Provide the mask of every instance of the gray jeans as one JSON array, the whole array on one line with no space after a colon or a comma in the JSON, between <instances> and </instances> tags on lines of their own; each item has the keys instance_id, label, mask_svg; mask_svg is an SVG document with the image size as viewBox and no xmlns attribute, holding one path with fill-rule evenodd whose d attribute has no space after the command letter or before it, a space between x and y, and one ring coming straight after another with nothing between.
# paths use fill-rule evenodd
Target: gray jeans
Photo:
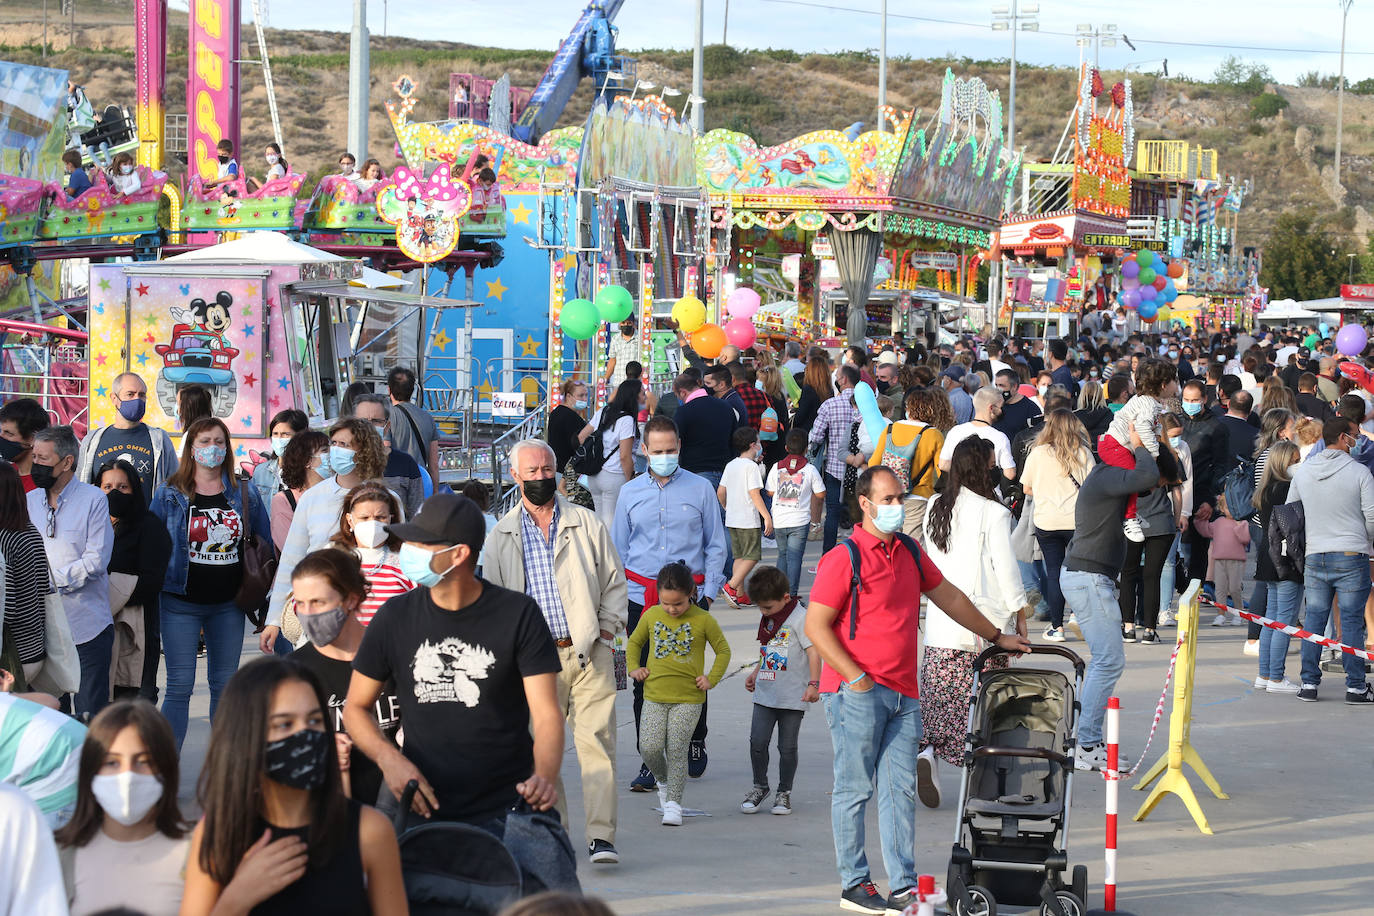
<instances>
[{"instance_id":1,"label":"gray jeans","mask_svg":"<svg viewBox=\"0 0 1374 916\"><path fill-rule=\"evenodd\" d=\"M753 785L762 788L768 788L769 745L776 725L779 756L779 776L777 786L778 792L790 792L798 763L798 736L804 714L803 710L774 708L755 703L753 707L753 714L750 737L750 756L753 774Z\"/></svg>"}]
</instances>

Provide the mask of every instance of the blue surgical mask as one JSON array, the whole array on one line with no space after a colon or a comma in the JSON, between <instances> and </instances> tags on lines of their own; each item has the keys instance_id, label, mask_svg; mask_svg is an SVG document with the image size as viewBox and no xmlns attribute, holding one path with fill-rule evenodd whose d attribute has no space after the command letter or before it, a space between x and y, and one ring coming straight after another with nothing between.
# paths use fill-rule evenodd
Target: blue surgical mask
<instances>
[{"instance_id":1,"label":"blue surgical mask","mask_svg":"<svg viewBox=\"0 0 1374 916\"><path fill-rule=\"evenodd\" d=\"M356 451L331 444L329 454L329 463L335 474L346 476L354 470Z\"/></svg>"},{"instance_id":2,"label":"blue surgical mask","mask_svg":"<svg viewBox=\"0 0 1374 916\"><path fill-rule=\"evenodd\" d=\"M223 465L227 452L225 446L213 445L193 448L193 457L196 463L202 467L209 469L217 469Z\"/></svg>"},{"instance_id":3,"label":"blue surgical mask","mask_svg":"<svg viewBox=\"0 0 1374 916\"><path fill-rule=\"evenodd\" d=\"M875 507L874 523L876 528L883 533L894 533L902 529L904 518L904 507L900 504L884 504Z\"/></svg>"},{"instance_id":4,"label":"blue surgical mask","mask_svg":"<svg viewBox=\"0 0 1374 916\"><path fill-rule=\"evenodd\" d=\"M1176 450L1181 447L1183 440L1181 436L1171 436L1169 439L1170 445Z\"/></svg>"},{"instance_id":5,"label":"blue surgical mask","mask_svg":"<svg viewBox=\"0 0 1374 916\"><path fill-rule=\"evenodd\" d=\"M273 448L273 452L279 457L283 454L286 447L291 442L291 437L277 437L275 436L271 438L271 443Z\"/></svg>"},{"instance_id":6,"label":"blue surgical mask","mask_svg":"<svg viewBox=\"0 0 1374 916\"><path fill-rule=\"evenodd\" d=\"M1185 413L1191 417L1195 417L1201 413L1203 406L1202 402L1182 402L1182 407Z\"/></svg>"},{"instance_id":7,"label":"blue surgical mask","mask_svg":"<svg viewBox=\"0 0 1374 916\"><path fill-rule=\"evenodd\" d=\"M585 410L589 405L589 401L585 399L573 402L575 409L580 410Z\"/></svg>"},{"instance_id":8,"label":"blue surgical mask","mask_svg":"<svg viewBox=\"0 0 1374 916\"><path fill-rule=\"evenodd\" d=\"M437 554L454 548L449 548L436 552L432 552L410 543L402 543L399 553L400 568L403 575L420 586L431 588L439 584L447 573L453 570L456 563L443 573L435 572L431 567L431 559Z\"/></svg>"},{"instance_id":9,"label":"blue surgical mask","mask_svg":"<svg viewBox=\"0 0 1374 916\"><path fill-rule=\"evenodd\" d=\"M323 478L328 478L334 475L333 469L330 465L328 452L320 452L313 461L319 461L314 467L315 471Z\"/></svg>"},{"instance_id":10,"label":"blue surgical mask","mask_svg":"<svg viewBox=\"0 0 1374 916\"><path fill-rule=\"evenodd\" d=\"M671 454L648 455L648 464L651 471L659 477L671 477L679 467L679 456L676 452Z\"/></svg>"}]
</instances>

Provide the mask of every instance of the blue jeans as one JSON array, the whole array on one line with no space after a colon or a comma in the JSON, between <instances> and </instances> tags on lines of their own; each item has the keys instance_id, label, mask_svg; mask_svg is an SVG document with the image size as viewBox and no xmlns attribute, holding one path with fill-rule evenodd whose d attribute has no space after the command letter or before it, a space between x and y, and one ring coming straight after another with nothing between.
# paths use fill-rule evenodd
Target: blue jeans
<instances>
[{"instance_id":1,"label":"blue jeans","mask_svg":"<svg viewBox=\"0 0 1374 916\"><path fill-rule=\"evenodd\" d=\"M1042 553L1045 570L1043 595L1047 604L1051 626L1057 629L1063 626L1065 601L1060 582L1060 577L1067 546L1073 535L1073 530L1043 530L1036 528L1034 532Z\"/></svg>"},{"instance_id":2,"label":"blue jeans","mask_svg":"<svg viewBox=\"0 0 1374 916\"><path fill-rule=\"evenodd\" d=\"M1085 675L1082 693L1082 716L1079 727L1079 745L1091 747L1102 743L1105 708L1125 667L1121 618L1116 585L1113 580L1103 575L1088 572L1064 570L1060 578L1067 607L1075 616L1091 654Z\"/></svg>"},{"instance_id":3,"label":"blue jeans","mask_svg":"<svg viewBox=\"0 0 1374 916\"><path fill-rule=\"evenodd\" d=\"M774 535L777 546L777 566L788 576L789 592L795 596L799 594L799 590L804 553L807 545L809 530L808 524L797 527L787 528L775 528Z\"/></svg>"},{"instance_id":4,"label":"blue jeans","mask_svg":"<svg viewBox=\"0 0 1374 916\"><path fill-rule=\"evenodd\" d=\"M238 667L243 644L246 618L233 602L214 605L202 605L189 602L180 596L164 592L161 598L161 636L167 674L166 690L162 710L171 725L180 751L188 727L189 701L195 683L199 637L204 630L207 656L207 678L210 694L209 717L213 720L220 693Z\"/></svg>"},{"instance_id":5,"label":"blue jeans","mask_svg":"<svg viewBox=\"0 0 1374 916\"><path fill-rule=\"evenodd\" d=\"M914 858L915 824L915 762L922 731L919 701L877 683L871 690L859 693L842 686L837 693L823 695L822 699L833 748L832 830L841 885L846 890L871 877L865 850L865 808L873 794L876 777L879 828L884 866L891 889L914 887L917 879Z\"/></svg>"},{"instance_id":6,"label":"blue jeans","mask_svg":"<svg viewBox=\"0 0 1374 916\"><path fill-rule=\"evenodd\" d=\"M1174 536L1170 549L1165 559L1160 579L1160 599L1158 613L1162 615L1168 611L1172 605L1176 588L1176 562L1181 550L1181 532L1177 532Z\"/></svg>"},{"instance_id":7,"label":"blue jeans","mask_svg":"<svg viewBox=\"0 0 1374 916\"><path fill-rule=\"evenodd\" d=\"M1364 608L1371 586L1368 557L1364 553L1342 552L1307 554L1304 567L1304 585L1306 596L1304 629L1320 634L1327 625L1334 597L1339 607L1341 626L1341 642L1363 649L1366 634ZM1321 646L1304 641L1301 646L1301 671L1303 684L1319 685L1323 674L1320 667ZM1363 660L1346 653L1341 653L1348 691L1363 692L1366 682Z\"/></svg>"},{"instance_id":8,"label":"blue jeans","mask_svg":"<svg viewBox=\"0 0 1374 916\"><path fill-rule=\"evenodd\" d=\"M1290 625L1297 623L1303 590L1303 583L1290 581L1264 582L1267 587L1267 607L1266 616L1273 620ZM1284 679L1286 658L1291 636L1268 627L1262 627L1259 639L1259 677L1277 681Z\"/></svg>"},{"instance_id":9,"label":"blue jeans","mask_svg":"<svg viewBox=\"0 0 1374 916\"><path fill-rule=\"evenodd\" d=\"M843 480L823 471L822 475L826 490L825 501L825 516L823 530L823 552L827 552L836 546L841 519L846 510L843 498Z\"/></svg>"},{"instance_id":10,"label":"blue jeans","mask_svg":"<svg viewBox=\"0 0 1374 916\"><path fill-rule=\"evenodd\" d=\"M80 669L79 689L74 698L75 718L87 723L108 704L111 665L114 642L114 628L113 624L87 642L76 645ZM69 710L67 697L62 697L61 708L65 713Z\"/></svg>"}]
</instances>

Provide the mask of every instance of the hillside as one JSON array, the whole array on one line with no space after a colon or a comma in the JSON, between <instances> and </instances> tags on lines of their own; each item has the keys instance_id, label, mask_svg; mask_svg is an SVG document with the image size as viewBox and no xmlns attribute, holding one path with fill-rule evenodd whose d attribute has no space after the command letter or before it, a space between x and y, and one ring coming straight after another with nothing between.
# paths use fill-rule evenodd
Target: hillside
<instances>
[{"instance_id":1,"label":"hillside","mask_svg":"<svg viewBox=\"0 0 1374 916\"><path fill-rule=\"evenodd\" d=\"M1342 201L1325 191L1333 158L1335 91L1283 86L1270 87L1290 103L1278 116L1258 121L1250 115L1251 91L1200 82L1134 75L1138 138L1180 139L1220 150L1223 173L1251 179L1255 187L1241 214L1240 227L1246 242L1262 241L1279 213L1310 206L1330 213L1348 205L1342 221L1362 235L1374 230L1374 222L1363 209L1374 210L1374 97L1345 94L1346 194ZM878 67L871 54L808 55L787 51L745 51L718 45L707 48L705 126L742 130L766 145L812 130L873 121ZM267 30L288 160L315 173L331 167L346 137L347 33ZM394 78L405 71L423 88L414 118L427 120L446 116L444 95L450 71L510 76L513 85L534 86L555 49L512 50L374 36L372 43L372 153L389 165L392 135L383 107ZM66 24L54 16L49 25L50 65L72 69L95 102L133 99L131 0L87 0L79 4L73 49ZM1073 69L1022 66L1018 71L1017 138L1031 160L1052 156L1074 96ZM1005 61L889 60L889 102L933 116L944 70L981 77L1005 96L1007 76ZM1 59L40 63L42 0L7 0L0 8ZM270 123L260 70L243 67L244 161L255 168L258 144L270 138ZM683 51L626 51L639 58L640 78L685 91L691 84L691 54ZM185 14L173 14L169 35L167 102L170 113L183 110L187 66ZM592 87L585 81L559 123L578 123L590 106ZM244 27L244 58L257 57L252 27Z\"/></svg>"}]
</instances>

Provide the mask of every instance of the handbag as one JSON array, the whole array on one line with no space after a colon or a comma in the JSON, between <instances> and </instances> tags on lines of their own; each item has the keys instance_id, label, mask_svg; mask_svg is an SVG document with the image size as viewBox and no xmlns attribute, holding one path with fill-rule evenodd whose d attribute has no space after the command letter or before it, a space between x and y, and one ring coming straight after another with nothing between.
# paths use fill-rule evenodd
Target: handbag
<instances>
[{"instance_id":1,"label":"handbag","mask_svg":"<svg viewBox=\"0 0 1374 916\"><path fill-rule=\"evenodd\" d=\"M242 576L239 589L234 601L256 628L262 628L265 622L268 600L277 571L278 560L275 548L269 538L265 538L253 531L245 480L239 480L239 488L241 503L241 520L244 534L241 540L239 554Z\"/></svg>"},{"instance_id":2,"label":"handbag","mask_svg":"<svg viewBox=\"0 0 1374 916\"><path fill-rule=\"evenodd\" d=\"M80 688L81 673L80 660L60 594L55 589L46 595L44 600L46 657L40 670L29 682L32 689L58 697L77 693Z\"/></svg>"},{"instance_id":3,"label":"handbag","mask_svg":"<svg viewBox=\"0 0 1374 916\"><path fill-rule=\"evenodd\" d=\"M1020 517L1012 533L1012 544L1015 557L1019 562L1028 563L1033 562L1039 547L1034 537L1034 526L1033 522L1034 506L1033 497L1027 497Z\"/></svg>"}]
</instances>

